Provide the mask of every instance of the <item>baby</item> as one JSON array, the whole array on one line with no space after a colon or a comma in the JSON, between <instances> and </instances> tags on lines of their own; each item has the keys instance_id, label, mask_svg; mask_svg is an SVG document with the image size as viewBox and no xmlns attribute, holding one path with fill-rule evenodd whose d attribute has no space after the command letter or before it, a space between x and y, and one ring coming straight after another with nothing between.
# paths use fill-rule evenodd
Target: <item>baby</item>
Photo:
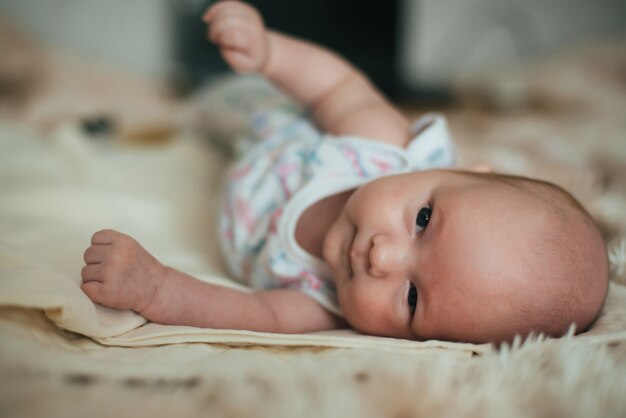
<instances>
[{"instance_id":1,"label":"baby","mask_svg":"<svg viewBox=\"0 0 626 418\"><path fill-rule=\"evenodd\" d=\"M601 235L588 214L575 199L559 187L542 181L485 172L451 170L453 151L443 118L429 114L412 125L351 64L324 48L266 29L258 11L242 2L224 1L211 6L204 16L210 38L234 71L260 74L306 108L316 125L300 119L284 119L282 114L257 118L258 141L235 166L229 179L221 224L222 242L233 274L257 290L246 292L213 285L161 264L129 236L110 230L95 233L85 255L82 290L95 302L115 308L133 310L156 323L286 333L298 333L352 327L364 333L408 339L437 339L480 343L503 341L533 332L559 337L574 323L579 331L586 329L598 315L609 287L607 254Z\"/></svg>"}]
</instances>

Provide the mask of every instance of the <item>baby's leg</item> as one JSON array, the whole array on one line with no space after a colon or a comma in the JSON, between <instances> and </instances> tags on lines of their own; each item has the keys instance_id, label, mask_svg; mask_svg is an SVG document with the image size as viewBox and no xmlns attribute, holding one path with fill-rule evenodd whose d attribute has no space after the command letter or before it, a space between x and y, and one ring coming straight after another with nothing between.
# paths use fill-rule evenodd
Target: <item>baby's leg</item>
<instances>
[{"instance_id":1,"label":"baby's leg","mask_svg":"<svg viewBox=\"0 0 626 418\"><path fill-rule=\"evenodd\" d=\"M262 77L254 75L240 76L226 76L216 79L200 90L191 103L189 113L188 124L194 132L208 138L211 143L216 145L231 155L239 153L266 136L272 131L284 126L286 120L297 118L302 115L303 109ZM274 117L280 113L281 117Z\"/></svg>"}]
</instances>

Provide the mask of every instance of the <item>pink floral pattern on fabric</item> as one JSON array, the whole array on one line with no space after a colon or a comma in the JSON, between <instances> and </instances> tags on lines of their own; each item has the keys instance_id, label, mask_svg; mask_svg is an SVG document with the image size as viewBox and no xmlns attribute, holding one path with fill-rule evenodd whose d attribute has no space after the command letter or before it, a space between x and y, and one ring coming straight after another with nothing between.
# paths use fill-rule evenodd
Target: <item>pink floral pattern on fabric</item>
<instances>
[{"instance_id":1,"label":"pink floral pattern on fabric","mask_svg":"<svg viewBox=\"0 0 626 418\"><path fill-rule=\"evenodd\" d=\"M406 149L356 137L332 137L321 133L303 116L291 111L263 109L250 115L251 135L240 139L250 143L242 147L245 151L231 172L225 192L220 221L220 229L223 250L231 270L236 278L257 289L284 287L295 288L308 294L333 311L339 312L333 277L304 265L290 255L294 253L293 249L285 247L280 226L285 207L305 187L312 182L319 184L332 184L338 182L351 182L357 186L384 175L430 168L451 166L454 161L452 145L444 125L437 127L441 132L432 132L434 128L428 128L415 137Z\"/></svg>"}]
</instances>

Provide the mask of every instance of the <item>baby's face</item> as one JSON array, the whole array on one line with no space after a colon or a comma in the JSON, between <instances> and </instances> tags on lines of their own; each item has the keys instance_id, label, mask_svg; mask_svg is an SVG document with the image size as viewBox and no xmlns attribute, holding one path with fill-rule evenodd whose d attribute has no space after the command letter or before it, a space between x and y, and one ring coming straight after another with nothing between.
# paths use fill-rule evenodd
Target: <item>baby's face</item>
<instances>
[{"instance_id":1,"label":"baby's face","mask_svg":"<svg viewBox=\"0 0 626 418\"><path fill-rule=\"evenodd\" d=\"M341 214L325 238L323 252L324 258L334 272L340 305L349 323L357 329L371 334L414 339L478 340L489 337L489 328L498 317L498 313L509 308L513 298L532 297L532 292L515 293L524 279L520 255L532 250L531 236L540 228L541 220L527 210L524 195L502 185L460 172L435 170L384 177L369 183L356 190L348 200Z\"/></svg>"}]
</instances>

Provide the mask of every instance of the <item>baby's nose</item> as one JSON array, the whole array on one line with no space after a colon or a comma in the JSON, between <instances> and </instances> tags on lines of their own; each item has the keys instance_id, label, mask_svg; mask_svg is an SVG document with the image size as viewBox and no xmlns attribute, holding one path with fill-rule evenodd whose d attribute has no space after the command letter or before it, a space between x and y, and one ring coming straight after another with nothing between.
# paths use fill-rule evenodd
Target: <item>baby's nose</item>
<instances>
[{"instance_id":1,"label":"baby's nose","mask_svg":"<svg viewBox=\"0 0 626 418\"><path fill-rule=\"evenodd\" d=\"M394 274L401 273L405 267L407 256L407 251L404 245L398 240L394 240L392 237L379 235L372 238L372 246L369 254L370 268L369 274L374 277L383 278Z\"/></svg>"}]
</instances>

